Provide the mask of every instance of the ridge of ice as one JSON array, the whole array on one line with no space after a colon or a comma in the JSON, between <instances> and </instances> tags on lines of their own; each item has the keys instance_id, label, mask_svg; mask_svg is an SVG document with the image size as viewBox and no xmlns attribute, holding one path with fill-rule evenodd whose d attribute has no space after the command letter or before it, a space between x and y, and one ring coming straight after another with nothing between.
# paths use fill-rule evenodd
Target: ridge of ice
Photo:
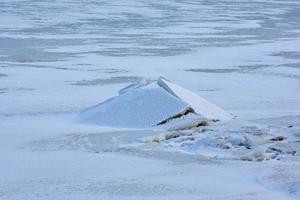
<instances>
[{"instance_id":1,"label":"ridge of ice","mask_svg":"<svg viewBox=\"0 0 300 200\"><path fill-rule=\"evenodd\" d=\"M119 95L89 108L80 113L80 120L84 122L105 126L135 128L141 128L158 127L158 125L169 128L168 123L172 126L176 126L179 124L195 124L207 119L220 120L227 120L231 118L231 115L218 107L208 102L196 94L184 88L174 84L162 78L161 78L156 81L139 83L140 84L132 84L120 90ZM191 111L187 116L182 117L187 110ZM169 121L173 121L177 123L169 123Z\"/></svg>"},{"instance_id":2,"label":"ridge of ice","mask_svg":"<svg viewBox=\"0 0 300 200\"><path fill-rule=\"evenodd\" d=\"M224 121L232 119L233 117L231 114L225 111L219 107L209 102L195 93L171 82L165 79L161 78L156 82L167 91L187 103L193 108L196 113L200 114L204 117L208 119L212 119Z\"/></svg>"}]
</instances>

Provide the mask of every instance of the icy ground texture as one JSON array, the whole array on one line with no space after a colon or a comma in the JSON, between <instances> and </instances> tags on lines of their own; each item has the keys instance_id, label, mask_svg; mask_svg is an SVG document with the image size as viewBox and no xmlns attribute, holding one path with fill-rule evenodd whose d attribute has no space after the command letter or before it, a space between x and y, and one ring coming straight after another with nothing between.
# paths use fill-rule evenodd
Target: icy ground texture
<instances>
[{"instance_id":1,"label":"icy ground texture","mask_svg":"<svg viewBox=\"0 0 300 200\"><path fill-rule=\"evenodd\" d=\"M206 121L216 121L233 119L230 114L210 103L194 93L162 78L161 78L156 81L132 84L119 91L119 95L87 109L82 112L79 117L81 121L105 126L135 128L153 128L162 125L169 129L184 129L199 126Z\"/></svg>"},{"instance_id":2,"label":"icy ground texture","mask_svg":"<svg viewBox=\"0 0 300 200\"><path fill-rule=\"evenodd\" d=\"M109 1L79 0L42 1L38 0L0 0L0 199L8 200L15 199L77 199L234 199L299 199L300 158L294 131L299 131L300 95L300 0L218 0L214 1L200 0L166 0L162 1L146 0ZM118 91L130 83L161 76L190 89L206 99L237 116L232 125L217 125L200 134L193 134L194 142L182 139L182 144L171 137L165 141L144 143L145 138L156 137L164 133L148 131L138 132L72 123L73 118L83 109L117 95ZM281 141L272 141L271 145L281 145L280 150L297 153L281 153L274 159L262 162L233 160L240 153L246 153L256 148L247 149L243 146L236 146L237 138L262 132L262 136L268 141L276 135L288 138ZM267 143L261 146L263 151L270 151ZM229 148L221 148L222 140ZM206 142L210 137L213 142Z\"/></svg>"},{"instance_id":3,"label":"icy ground texture","mask_svg":"<svg viewBox=\"0 0 300 200\"><path fill-rule=\"evenodd\" d=\"M295 156L300 147L300 127L295 127L291 126L286 128L275 126L264 127L262 126L258 127L254 126L236 127L236 124L230 123L232 124L212 125L205 127L192 128L189 130L165 132L152 136L141 139L144 145L155 144L163 144L163 148L169 151L180 151L184 153L200 155L210 158L217 159L253 161L261 161L275 159L279 160L291 156Z\"/></svg>"}]
</instances>

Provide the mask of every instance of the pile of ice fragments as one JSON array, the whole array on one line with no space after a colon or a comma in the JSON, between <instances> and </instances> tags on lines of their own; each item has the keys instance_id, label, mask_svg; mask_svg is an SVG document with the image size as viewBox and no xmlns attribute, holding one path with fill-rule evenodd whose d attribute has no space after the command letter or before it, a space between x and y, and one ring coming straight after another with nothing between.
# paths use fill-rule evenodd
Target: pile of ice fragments
<instances>
[{"instance_id":1,"label":"pile of ice fragments","mask_svg":"<svg viewBox=\"0 0 300 200\"><path fill-rule=\"evenodd\" d=\"M268 127L244 126L234 125L229 123L215 126L199 127L187 130L175 131L166 131L143 139L142 142L146 145L156 144L161 145L166 151L173 151L196 155L201 155L209 158L225 160L262 161L276 159L285 159L289 156L299 156L298 151L300 148L300 127L282 127L274 126Z\"/></svg>"},{"instance_id":2,"label":"pile of ice fragments","mask_svg":"<svg viewBox=\"0 0 300 200\"><path fill-rule=\"evenodd\" d=\"M173 83L165 79L161 78L156 81L147 81L140 83L132 84L125 88L119 91L119 95L87 109L80 114L81 121L106 126L115 127L138 128L152 128L157 127L172 130L181 130L204 125L211 121L223 121L231 119L232 115L213 104L207 101L195 93Z\"/></svg>"}]
</instances>

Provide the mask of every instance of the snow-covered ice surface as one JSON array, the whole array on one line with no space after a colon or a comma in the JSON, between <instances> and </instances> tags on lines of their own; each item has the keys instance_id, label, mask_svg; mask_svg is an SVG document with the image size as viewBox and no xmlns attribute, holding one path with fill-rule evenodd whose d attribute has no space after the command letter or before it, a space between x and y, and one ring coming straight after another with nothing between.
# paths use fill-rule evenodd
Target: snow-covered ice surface
<instances>
[{"instance_id":1,"label":"snow-covered ice surface","mask_svg":"<svg viewBox=\"0 0 300 200\"><path fill-rule=\"evenodd\" d=\"M199 1L185 0L147 1L139 0L117 1L69 0L52 1L20 0L0 0L0 199L170 199L300 199L300 161L299 157L300 113L300 2L296 0L257 0L253 1L237 0ZM225 123L218 123L192 130L172 132L111 128L78 123L75 119L80 111L116 95L120 89L131 83L146 79L155 79L161 76L192 90L209 101L234 114L237 118Z\"/></svg>"}]
</instances>

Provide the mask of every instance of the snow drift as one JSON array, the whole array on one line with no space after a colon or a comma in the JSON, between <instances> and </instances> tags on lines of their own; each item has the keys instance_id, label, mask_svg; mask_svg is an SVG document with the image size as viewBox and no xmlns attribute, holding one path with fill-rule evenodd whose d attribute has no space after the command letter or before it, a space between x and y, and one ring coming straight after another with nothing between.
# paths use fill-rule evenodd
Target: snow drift
<instances>
[{"instance_id":1,"label":"snow drift","mask_svg":"<svg viewBox=\"0 0 300 200\"><path fill-rule=\"evenodd\" d=\"M161 78L156 81L142 83L132 84L120 90L119 95L87 109L80 113L80 120L84 122L106 126L136 128L165 127L176 129L186 129L184 128L199 126L208 121L223 121L231 119L232 115L194 93L165 79Z\"/></svg>"}]
</instances>

